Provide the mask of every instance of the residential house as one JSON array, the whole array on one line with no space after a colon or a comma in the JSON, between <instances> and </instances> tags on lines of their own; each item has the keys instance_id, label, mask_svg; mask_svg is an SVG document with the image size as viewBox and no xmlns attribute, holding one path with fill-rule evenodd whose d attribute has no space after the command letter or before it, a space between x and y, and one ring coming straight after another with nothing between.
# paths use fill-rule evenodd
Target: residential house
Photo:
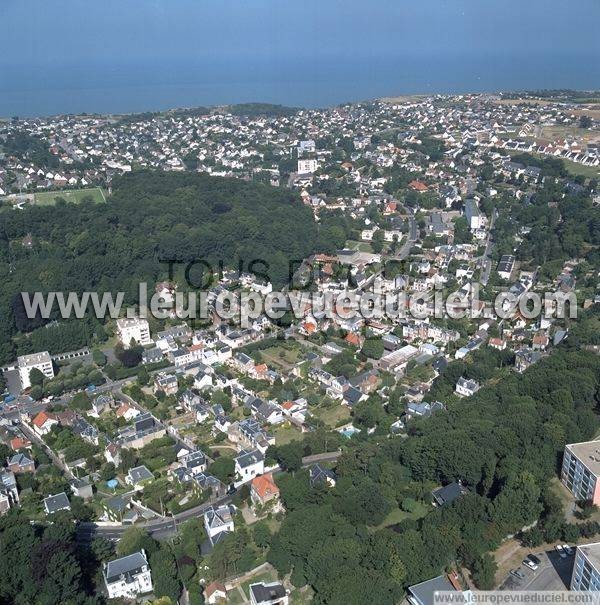
<instances>
[{"instance_id":1,"label":"residential house","mask_svg":"<svg viewBox=\"0 0 600 605\"><path fill-rule=\"evenodd\" d=\"M153 590L153 586L151 572L145 552L143 549L138 552L110 561L103 567L103 575L108 596L109 599L123 598L132 599L142 594L149 593Z\"/></svg>"},{"instance_id":2,"label":"residential house","mask_svg":"<svg viewBox=\"0 0 600 605\"><path fill-rule=\"evenodd\" d=\"M216 581L214 581L207 585L204 589L203 595L205 603L209 605L216 605L222 602L225 603L227 599L227 593L226 589L224 585Z\"/></svg>"},{"instance_id":3,"label":"residential house","mask_svg":"<svg viewBox=\"0 0 600 605\"><path fill-rule=\"evenodd\" d=\"M441 507L450 504L462 495L468 493L468 489L459 482L454 482L448 485L436 488L431 492L433 504Z\"/></svg>"},{"instance_id":4,"label":"residential house","mask_svg":"<svg viewBox=\"0 0 600 605\"><path fill-rule=\"evenodd\" d=\"M21 453L17 453L7 460L7 465L9 470L16 474L26 473L29 472L33 473L35 470L35 465L34 461L27 456Z\"/></svg>"},{"instance_id":5,"label":"residential house","mask_svg":"<svg viewBox=\"0 0 600 605\"><path fill-rule=\"evenodd\" d=\"M58 424L58 420L52 415L44 411L40 411L35 417L32 422L33 428L34 431L41 436L45 435L49 433L53 426Z\"/></svg>"},{"instance_id":6,"label":"residential house","mask_svg":"<svg viewBox=\"0 0 600 605\"><path fill-rule=\"evenodd\" d=\"M212 507L204 513L204 525L209 539L212 545L216 544L219 540L223 538L226 533L234 531L234 515L236 511L236 507L230 504L216 507Z\"/></svg>"},{"instance_id":7,"label":"residential house","mask_svg":"<svg viewBox=\"0 0 600 605\"><path fill-rule=\"evenodd\" d=\"M144 465L142 465L137 467L131 468L125 478L126 483L132 486L136 490L143 490L144 484L146 482L154 479L154 474Z\"/></svg>"},{"instance_id":8,"label":"residential house","mask_svg":"<svg viewBox=\"0 0 600 605\"><path fill-rule=\"evenodd\" d=\"M272 503L272 510L279 509L279 489L274 481L272 473L265 473L267 474L257 476L252 479L250 490L250 494L251 500L254 506L264 506L267 504Z\"/></svg>"},{"instance_id":9,"label":"residential house","mask_svg":"<svg viewBox=\"0 0 600 605\"><path fill-rule=\"evenodd\" d=\"M70 503L65 493L64 492L45 498L43 501L44 508L47 515L55 513L62 510L70 510Z\"/></svg>"},{"instance_id":10,"label":"residential house","mask_svg":"<svg viewBox=\"0 0 600 605\"><path fill-rule=\"evenodd\" d=\"M472 379L465 379L464 377L460 377L457 382L455 389L455 392L459 395L466 397L474 395L482 386L476 381Z\"/></svg>"},{"instance_id":11,"label":"residential house","mask_svg":"<svg viewBox=\"0 0 600 605\"><path fill-rule=\"evenodd\" d=\"M317 463L311 466L309 472L309 479L311 487L315 487L320 485L324 485L330 487L334 487L337 479L334 472L324 467Z\"/></svg>"},{"instance_id":12,"label":"residential house","mask_svg":"<svg viewBox=\"0 0 600 605\"><path fill-rule=\"evenodd\" d=\"M242 450L235 459L235 471L237 479L234 482L235 488L251 480L255 477L264 473L264 456L259 450Z\"/></svg>"},{"instance_id":13,"label":"residential house","mask_svg":"<svg viewBox=\"0 0 600 605\"><path fill-rule=\"evenodd\" d=\"M251 605L289 605L289 597L283 585L278 582L265 583L265 582L250 584L249 589Z\"/></svg>"}]
</instances>

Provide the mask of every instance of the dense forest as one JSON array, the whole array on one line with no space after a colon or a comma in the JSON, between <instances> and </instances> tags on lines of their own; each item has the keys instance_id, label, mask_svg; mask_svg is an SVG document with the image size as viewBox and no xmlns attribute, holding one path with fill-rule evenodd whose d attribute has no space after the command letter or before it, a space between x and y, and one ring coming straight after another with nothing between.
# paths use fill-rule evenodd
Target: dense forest
<instances>
[{"instance_id":1,"label":"dense forest","mask_svg":"<svg viewBox=\"0 0 600 605\"><path fill-rule=\"evenodd\" d=\"M477 584L484 589L492 586L495 566L488 553L504 539L541 518L537 530L539 542L553 520L552 539L574 539L582 531L599 532L600 527L566 525L562 511L549 487L549 479L557 472L564 444L591 438L599 424L596 410L600 394L600 356L565 348L521 375L510 373L503 380L454 405L446 412L411 424L408 439L375 436L361 439L342 456L337 465L338 482L334 488L310 489L306 472L300 470L277 480L288 514L272 542L269 559L282 574L292 571L292 582L299 587L307 582L315 589L315 603L348 605L368 602L382 604L398 602L407 586L434 576L457 561L469 567ZM432 486L461 480L470 493L420 519L409 518L389 527L380 526L393 507L409 511L417 500L427 500ZM436 381L443 383L454 379L443 374Z\"/></svg>"},{"instance_id":2,"label":"dense forest","mask_svg":"<svg viewBox=\"0 0 600 605\"><path fill-rule=\"evenodd\" d=\"M0 362L8 361L16 355L14 336L40 327L42 321L26 319L19 292L76 291L125 292L125 304L136 303L139 281L153 283L168 276L169 262L182 263L175 267L181 276L187 263L204 260L217 270L220 263L248 271L250 261L259 260L254 269L269 276L277 287L288 280L290 262L301 260L316 250L327 252L343 245L347 235L344 221L340 222L333 216L316 223L310 210L290 191L250 182L190 173L172 173L141 171L124 176L113 184L113 194L105 204L82 203L77 205L58 202L55 206L29 208L18 212L5 207L0 213L0 274L3 284L0 296ZM90 319L71 331L76 336L63 343L62 350L84 346L99 329L96 321ZM17 340L19 352L28 352L33 346L49 340L42 331L38 338ZM33 245L24 247L22 239L31 235ZM207 283L192 272L194 284Z\"/></svg>"}]
</instances>

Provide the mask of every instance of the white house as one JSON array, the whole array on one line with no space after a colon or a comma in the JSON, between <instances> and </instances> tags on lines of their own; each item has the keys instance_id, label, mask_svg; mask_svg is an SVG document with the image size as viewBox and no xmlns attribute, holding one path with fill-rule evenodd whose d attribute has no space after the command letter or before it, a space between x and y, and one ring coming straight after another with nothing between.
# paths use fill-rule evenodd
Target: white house
<instances>
[{"instance_id":1,"label":"white house","mask_svg":"<svg viewBox=\"0 0 600 605\"><path fill-rule=\"evenodd\" d=\"M477 381L473 380L468 380L462 377L456 383L455 392L460 395L468 397L474 395L481 387Z\"/></svg>"},{"instance_id":2,"label":"white house","mask_svg":"<svg viewBox=\"0 0 600 605\"><path fill-rule=\"evenodd\" d=\"M233 516L237 510L234 505L223 505L218 507L212 507L204 513L204 525L210 541L213 545L221 539L220 535L225 533L234 531L234 523Z\"/></svg>"},{"instance_id":3,"label":"white house","mask_svg":"<svg viewBox=\"0 0 600 605\"><path fill-rule=\"evenodd\" d=\"M104 566L103 573L105 584L109 599L120 598L134 598L138 595L151 592L153 588L151 572L144 549L140 551L124 557L110 561Z\"/></svg>"},{"instance_id":4,"label":"white house","mask_svg":"<svg viewBox=\"0 0 600 605\"><path fill-rule=\"evenodd\" d=\"M237 487L252 480L255 477L264 473L264 455L257 450L241 450L240 454L235 459L235 463L236 481L234 481L234 486Z\"/></svg>"}]
</instances>

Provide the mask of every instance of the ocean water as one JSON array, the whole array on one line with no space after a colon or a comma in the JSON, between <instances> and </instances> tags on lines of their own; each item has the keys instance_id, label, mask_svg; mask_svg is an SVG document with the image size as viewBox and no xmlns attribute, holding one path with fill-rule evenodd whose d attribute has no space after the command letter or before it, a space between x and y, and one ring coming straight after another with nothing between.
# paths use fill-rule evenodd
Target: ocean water
<instances>
[{"instance_id":1,"label":"ocean water","mask_svg":"<svg viewBox=\"0 0 600 605\"><path fill-rule=\"evenodd\" d=\"M474 0L303 0L295 3L285 0L109 0L93 3L77 0L1 0L0 5L0 116L29 116L68 113L120 113L206 105L259 101L309 107L318 107L379 97L416 93L488 91L546 88L600 89L600 4L595 0L578 0L570 4L560 0Z\"/></svg>"}]
</instances>

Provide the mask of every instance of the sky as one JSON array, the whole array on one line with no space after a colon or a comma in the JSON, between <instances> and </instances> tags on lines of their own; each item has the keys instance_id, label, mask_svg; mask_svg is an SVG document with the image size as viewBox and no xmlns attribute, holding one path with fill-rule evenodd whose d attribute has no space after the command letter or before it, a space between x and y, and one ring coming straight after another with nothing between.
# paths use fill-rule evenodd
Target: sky
<instances>
[{"instance_id":1,"label":"sky","mask_svg":"<svg viewBox=\"0 0 600 605\"><path fill-rule=\"evenodd\" d=\"M406 86L443 86L445 72L464 80L460 70L469 65L485 74L501 63L505 72L527 69L547 75L556 63L557 76L571 76L567 83L578 81L566 71L577 71L585 88L600 78L600 0L379 0L0 0L0 92L24 100L26 91L60 90L72 90L100 88L110 79L111 87L157 85L184 88L202 81L212 86L215 97L231 94L237 82L244 93L255 92L248 83L297 77L310 85L334 83L338 71L348 80L355 68L367 98L373 78L385 79L396 60L409 74L411 63L418 63L418 73L432 69L431 81L420 85L415 75L407 76ZM371 86L376 94L383 85ZM550 85L561 78L548 79ZM227 80L227 91L220 85Z\"/></svg>"}]
</instances>

